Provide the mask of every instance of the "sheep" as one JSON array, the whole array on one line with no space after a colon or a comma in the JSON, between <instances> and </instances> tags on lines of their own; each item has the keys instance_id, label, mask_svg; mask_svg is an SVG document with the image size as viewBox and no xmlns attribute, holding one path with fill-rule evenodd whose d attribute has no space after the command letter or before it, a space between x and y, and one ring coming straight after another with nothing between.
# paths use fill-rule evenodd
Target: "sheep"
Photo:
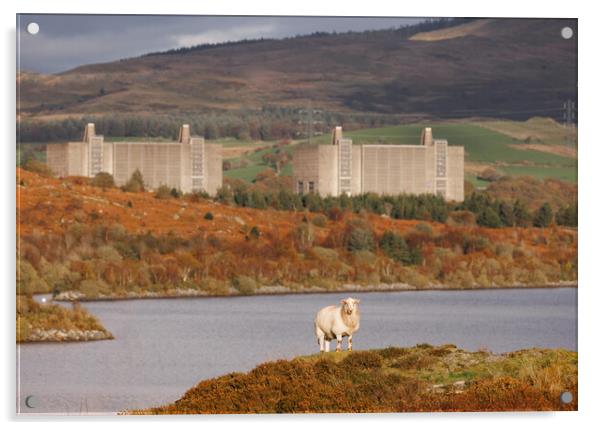
<instances>
[{"instance_id":1,"label":"sheep","mask_svg":"<svg viewBox=\"0 0 602 430\"><path fill-rule=\"evenodd\" d=\"M352 351L352 334L359 330L360 324L360 319L359 306L360 300L351 298L341 300L341 306L332 305L323 308L317 313L314 321L316 337L320 348L320 352L329 352L330 348L330 341L336 338L337 342L336 351L341 352L342 338L348 336L348 351Z\"/></svg>"}]
</instances>

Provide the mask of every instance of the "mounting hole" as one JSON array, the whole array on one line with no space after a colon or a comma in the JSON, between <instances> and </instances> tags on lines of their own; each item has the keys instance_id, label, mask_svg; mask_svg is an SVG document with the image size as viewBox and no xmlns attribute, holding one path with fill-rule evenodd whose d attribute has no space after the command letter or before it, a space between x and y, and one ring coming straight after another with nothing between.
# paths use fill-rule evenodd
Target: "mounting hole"
<instances>
[{"instance_id":1,"label":"mounting hole","mask_svg":"<svg viewBox=\"0 0 602 430\"><path fill-rule=\"evenodd\" d=\"M35 408L36 406L36 398L32 395L30 395L26 397L24 402L27 407L30 408Z\"/></svg>"},{"instance_id":2,"label":"mounting hole","mask_svg":"<svg viewBox=\"0 0 602 430\"><path fill-rule=\"evenodd\" d=\"M31 35L35 35L38 34L40 27L39 29L39 24L35 22L32 22L28 24L26 28L28 33Z\"/></svg>"},{"instance_id":3,"label":"mounting hole","mask_svg":"<svg viewBox=\"0 0 602 430\"><path fill-rule=\"evenodd\" d=\"M564 39L571 39L573 35L573 31L571 27L565 27L561 30L561 34Z\"/></svg>"},{"instance_id":4,"label":"mounting hole","mask_svg":"<svg viewBox=\"0 0 602 430\"><path fill-rule=\"evenodd\" d=\"M560 399L562 403L567 404L571 403L573 400L573 396L571 392L567 391L566 391L561 394Z\"/></svg>"}]
</instances>

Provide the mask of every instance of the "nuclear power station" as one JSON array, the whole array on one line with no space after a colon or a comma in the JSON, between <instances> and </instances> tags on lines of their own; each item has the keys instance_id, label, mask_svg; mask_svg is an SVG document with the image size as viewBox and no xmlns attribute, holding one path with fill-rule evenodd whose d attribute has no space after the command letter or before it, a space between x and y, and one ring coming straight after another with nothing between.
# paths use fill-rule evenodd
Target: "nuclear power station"
<instances>
[{"instance_id":1,"label":"nuclear power station","mask_svg":"<svg viewBox=\"0 0 602 430\"><path fill-rule=\"evenodd\" d=\"M155 189L162 185L178 189L185 193L199 191L204 191L214 196L222 184L222 165L221 144L206 144L204 138L191 136L190 127L186 124L181 127L178 142L141 142L129 141L105 142L103 136L95 134L95 126L91 123L86 125L82 141L47 145L47 164L57 176L78 176L93 177L100 172L106 172L112 174L117 185L124 185L130 178L133 172L137 169L141 172L147 189Z\"/></svg>"},{"instance_id":2,"label":"nuclear power station","mask_svg":"<svg viewBox=\"0 0 602 430\"><path fill-rule=\"evenodd\" d=\"M293 155L293 181L294 191L300 193L314 192L324 196L352 195L370 192L392 195L404 193L413 194L433 193L451 201L464 201L464 146L449 146L446 139L433 139L432 128L424 128L418 145L374 144L353 145L352 139L344 138L341 126L333 129L331 145L301 145L296 148Z\"/></svg>"}]
</instances>

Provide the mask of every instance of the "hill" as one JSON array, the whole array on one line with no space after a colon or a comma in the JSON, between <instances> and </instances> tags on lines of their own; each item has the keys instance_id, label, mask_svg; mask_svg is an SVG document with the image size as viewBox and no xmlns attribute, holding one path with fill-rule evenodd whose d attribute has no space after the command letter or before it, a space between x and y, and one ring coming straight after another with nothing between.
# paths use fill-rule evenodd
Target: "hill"
<instances>
[{"instance_id":1,"label":"hill","mask_svg":"<svg viewBox=\"0 0 602 430\"><path fill-rule=\"evenodd\" d=\"M577 353L563 350L532 349L497 355L485 351L467 352L450 345L434 347L425 343L411 348L392 347L370 351L331 353L262 364L248 373L234 373L201 382L172 404L128 413L139 414L213 414L236 413L327 413L447 411L514 411L577 410ZM561 393L568 390L576 397L566 405L560 402Z\"/></svg>"},{"instance_id":2,"label":"hill","mask_svg":"<svg viewBox=\"0 0 602 430\"><path fill-rule=\"evenodd\" d=\"M513 203L505 204L477 195L466 201L466 207L447 204L433 196L402 196L387 200L368 195L336 200L280 192L269 194L237 184L214 200L196 194L176 198L148 192L132 193L118 189L93 187L87 178L54 179L18 169L17 194L18 261L30 270L21 287L29 293L51 292L67 299L218 295L441 288L492 288L575 284L577 277L577 234L576 229L553 225L549 228L534 228L532 224L549 225L555 215L550 208L546 222L538 212L530 212ZM527 227L502 227L515 224Z\"/></svg>"},{"instance_id":3,"label":"hill","mask_svg":"<svg viewBox=\"0 0 602 430\"><path fill-rule=\"evenodd\" d=\"M566 25L576 26L576 21L555 19L489 19L408 37L407 29L372 31L359 33L317 34L280 40L263 40L214 46L210 49L193 49L160 53L108 63L87 65L55 75L44 75L24 72L18 75L21 118L62 118L87 114L136 114L159 115L238 110L242 109L259 110L266 105L293 107L312 105L326 111L367 112L440 118L478 116L525 119L536 114L561 118L562 102L576 97L576 38L567 41L560 37L560 29Z\"/></svg>"}]
</instances>

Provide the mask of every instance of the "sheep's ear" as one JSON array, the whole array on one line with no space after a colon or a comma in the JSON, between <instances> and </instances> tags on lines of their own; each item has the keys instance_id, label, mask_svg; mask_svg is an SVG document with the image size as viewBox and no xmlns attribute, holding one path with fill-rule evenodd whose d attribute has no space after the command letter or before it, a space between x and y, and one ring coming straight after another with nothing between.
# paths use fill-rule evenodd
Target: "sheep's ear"
<instances>
[{"instance_id":1,"label":"sheep's ear","mask_svg":"<svg viewBox=\"0 0 602 430\"><path fill-rule=\"evenodd\" d=\"M340 302L341 304L345 304L345 300L343 298Z\"/></svg>"},{"instance_id":2,"label":"sheep's ear","mask_svg":"<svg viewBox=\"0 0 602 430\"><path fill-rule=\"evenodd\" d=\"M359 299L355 299L355 303L358 304L360 303L360 300Z\"/></svg>"}]
</instances>

